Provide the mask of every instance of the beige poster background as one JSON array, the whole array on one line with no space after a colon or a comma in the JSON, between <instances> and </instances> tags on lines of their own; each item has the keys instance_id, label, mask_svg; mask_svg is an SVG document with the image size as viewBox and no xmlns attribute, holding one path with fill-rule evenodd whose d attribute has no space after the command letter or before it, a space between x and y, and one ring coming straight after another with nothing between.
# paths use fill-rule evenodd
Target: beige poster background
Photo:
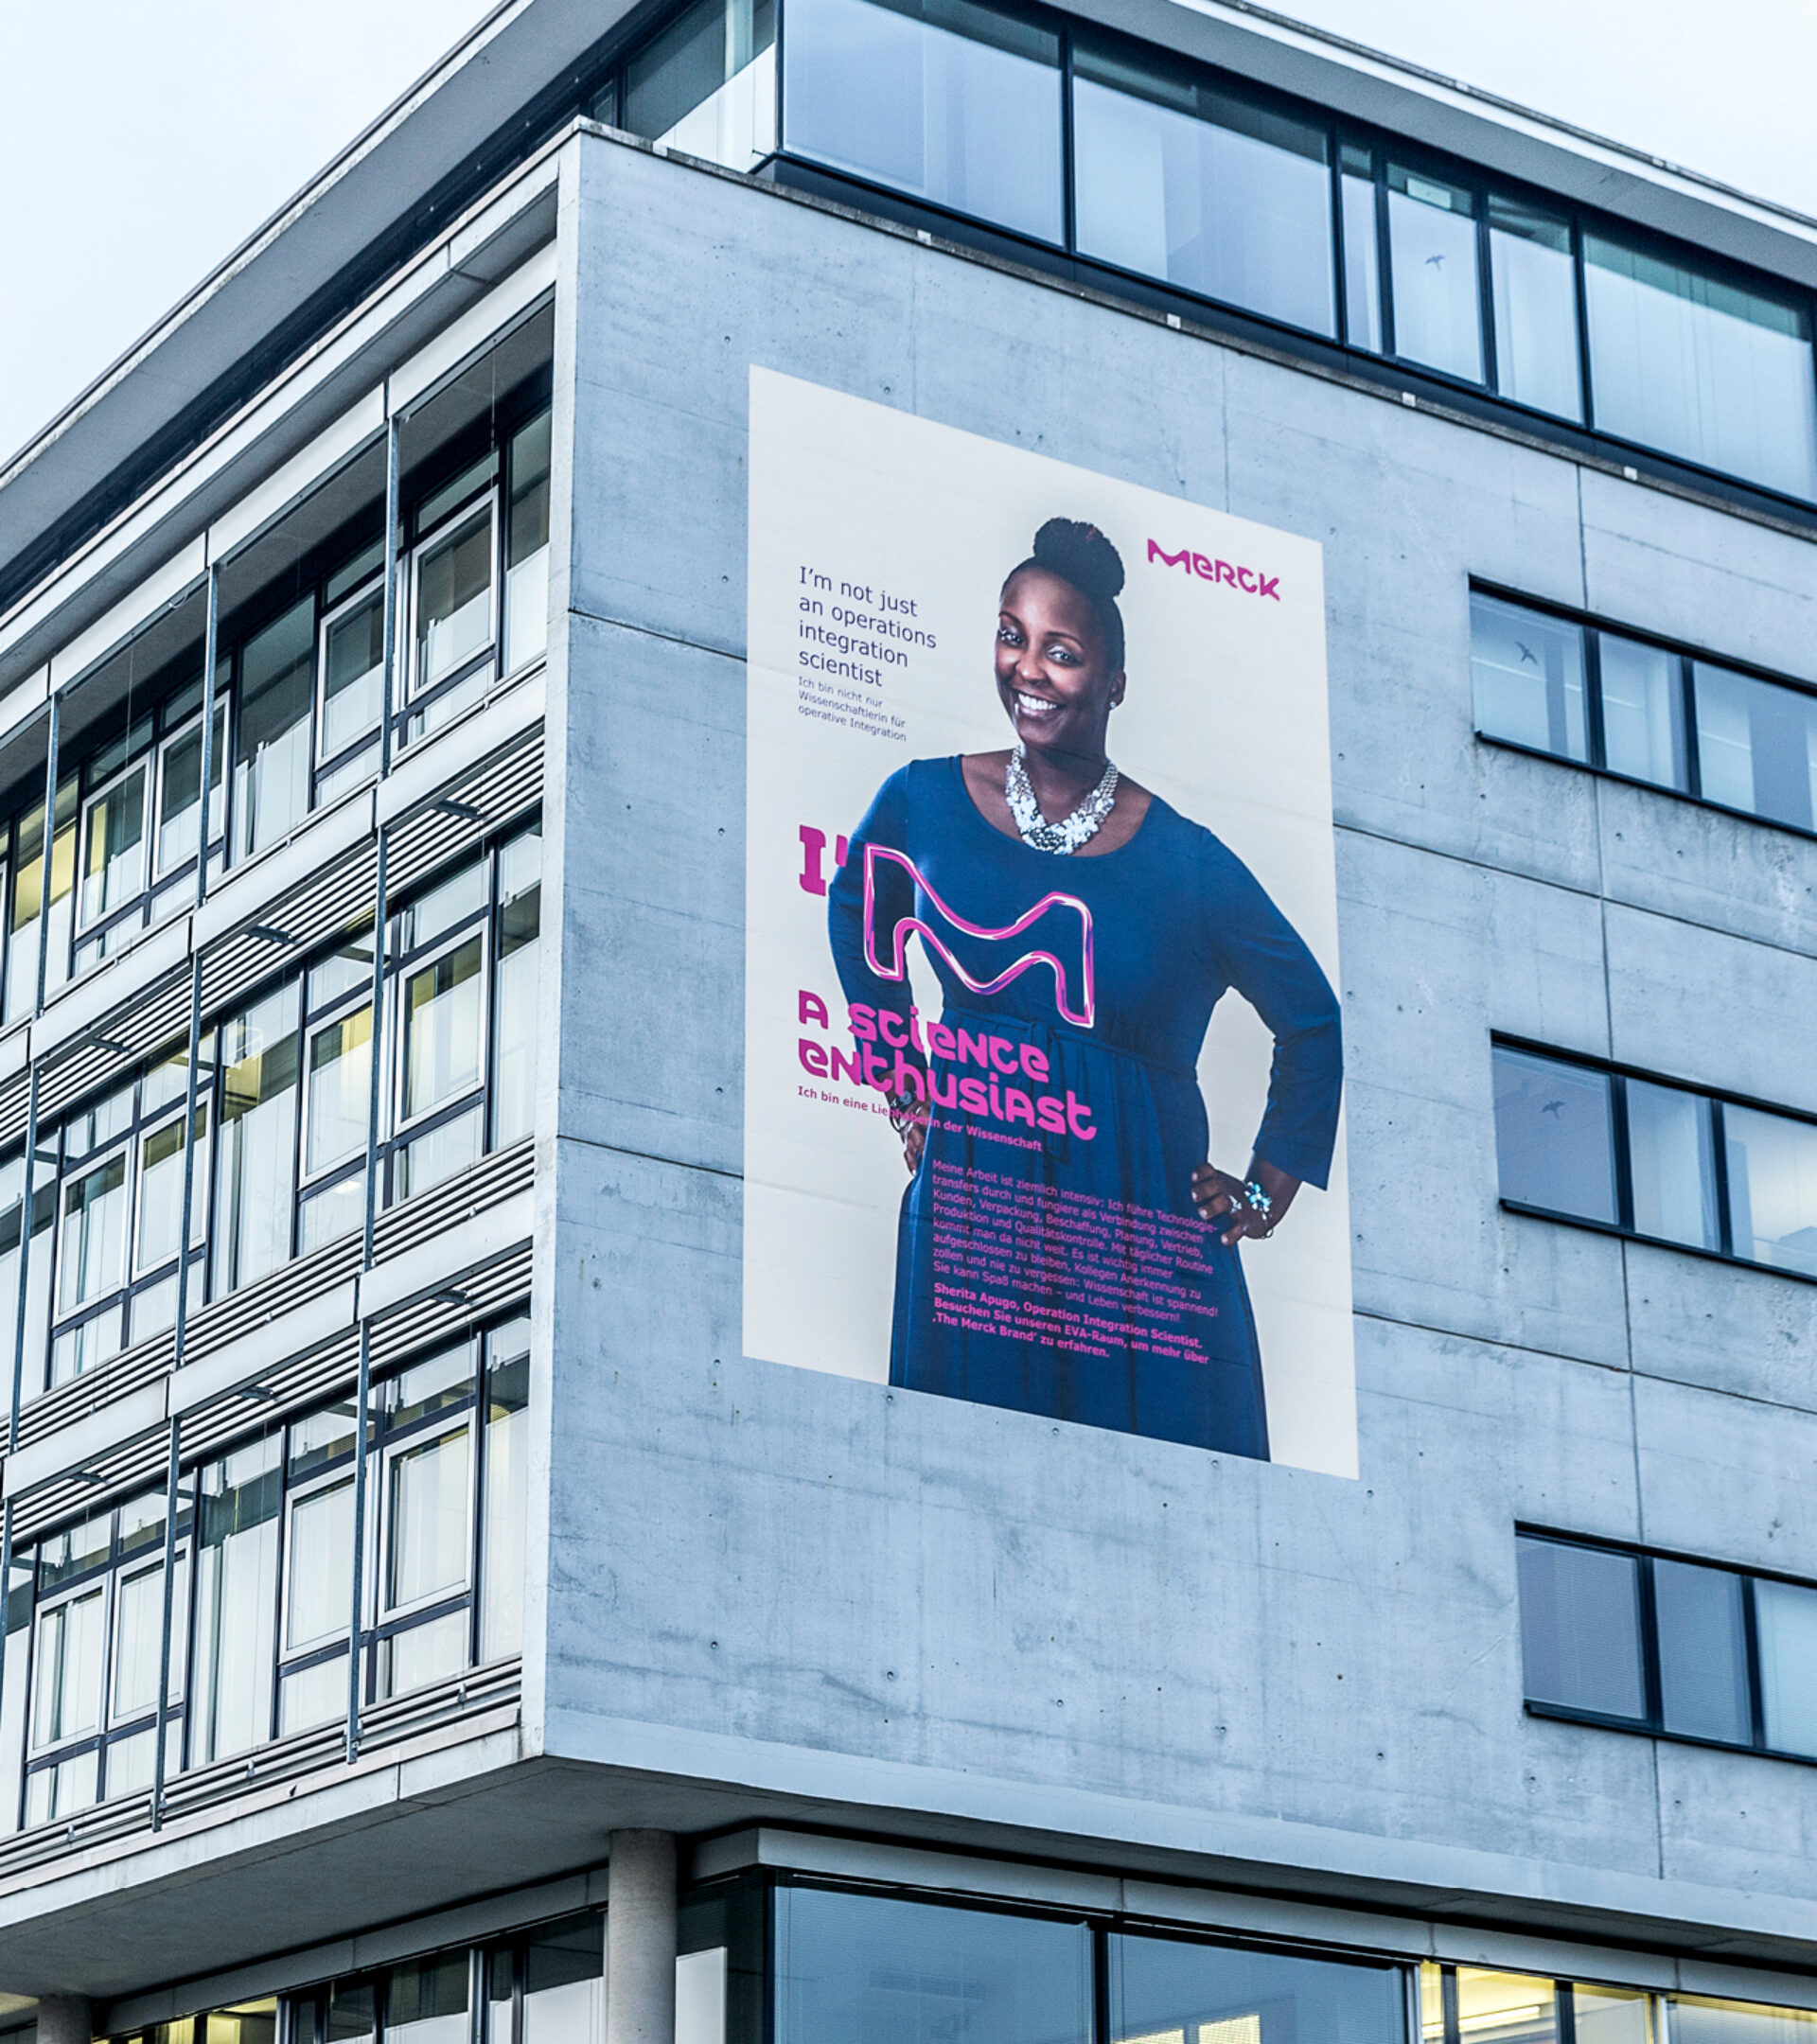
<instances>
[{"instance_id":1,"label":"beige poster background","mask_svg":"<svg viewBox=\"0 0 1817 2044\"><path fill-rule=\"evenodd\" d=\"M745 1349L750 1356L887 1382L898 1213L907 1172L879 1097L805 1069L800 1043L850 1045L828 944L825 897L803 885L813 865L803 830L822 835L821 879L887 776L912 760L996 749L1013 741L995 689L993 656L998 590L1044 520L1058 514L1097 523L1126 564L1127 697L1111 723L1111 754L1132 776L1220 837L1248 865L1339 988L1320 548L1314 542L753 366L750 377L745 1276ZM1357 1473L1346 1154L1341 1127L1330 1191L1304 1189L1278 1236L1241 1252L1257 1316L1273 1460L1346 1476ZM1271 1039L1254 1012L1232 991L1218 1004L1200 1066L1217 1165L1242 1172L1265 1102ZM910 973L922 1012L939 1013L939 990L917 943ZM803 1021L803 994L824 1002L831 1028ZM885 617L897 637L844 621ZM1151 538L1175 564L1149 557Z\"/></svg>"}]
</instances>

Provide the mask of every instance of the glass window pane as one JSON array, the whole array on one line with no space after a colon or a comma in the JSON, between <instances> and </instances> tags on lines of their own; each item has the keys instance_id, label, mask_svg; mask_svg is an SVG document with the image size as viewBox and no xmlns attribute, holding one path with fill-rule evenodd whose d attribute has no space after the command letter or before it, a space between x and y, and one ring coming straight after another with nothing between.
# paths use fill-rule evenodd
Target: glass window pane
<instances>
[{"instance_id":1,"label":"glass window pane","mask_svg":"<svg viewBox=\"0 0 1817 2044\"><path fill-rule=\"evenodd\" d=\"M494 1144L502 1147L530 1134L534 1123L539 915L539 836L533 831L502 849L500 855L500 906L494 1022Z\"/></svg>"},{"instance_id":2,"label":"glass window pane","mask_svg":"<svg viewBox=\"0 0 1817 2044\"><path fill-rule=\"evenodd\" d=\"M1605 762L1611 770L1682 790L1688 786L1680 657L1658 648L1602 632L1597 637Z\"/></svg>"},{"instance_id":3,"label":"glass window pane","mask_svg":"<svg viewBox=\"0 0 1817 2044\"><path fill-rule=\"evenodd\" d=\"M283 837L307 813L315 658L314 601L312 595L296 604L247 643L241 653L234 796L237 856L250 855Z\"/></svg>"},{"instance_id":4,"label":"glass window pane","mask_svg":"<svg viewBox=\"0 0 1817 2044\"><path fill-rule=\"evenodd\" d=\"M1817 1276L1817 1125L1726 1104L1723 1111L1732 1246L1737 1256Z\"/></svg>"},{"instance_id":5,"label":"glass window pane","mask_svg":"<svg viewBox=\"0 0 1817 2044\"><path fill-rule=\"evenodd\" d=\"M1645 1993L1579 1983L1572 1988L1577 2044L1652 2044L1652 1998Z\"/></svg>"},{"instance_id":6,"label":"glass window pane","mask_svg":"<svg viewBox=\"0 0 1817 2044\"><path fill-rule=\"evenodd\" d=\"M1473 195L1465 189L1390 165L1388 172L1390 257L1396 354L1477 383L1483 379L1481 310L1478 291L1477 244Z\"/></svg>"},{"instance_id":7,"label":"glass window pane","mask_svg":"<svg viewBox=\"0 0 1817 2044\"><path fill-rule=\"evenodd\" d=\"M1817 401L1808 315L1803 307L1775 300L1588 233L1583 244L1596 425L1607 432L1807 500L1817 497Z\"/></svg>"},{"instance_id":8,"label":"glass window pane","mask_svg":"<svg viewBox=\"0 0 1817 2044\"><path fill-rule=\"evenodd\" d=\"M163 1569L161 1564L121 1577L116 1594L117 1606L111 1718L116 1724L156 1707L163 1623ZM186 1627L185 1605L185 1573L180 1567L173 1589L172 1637L179 1661ZM180 1689L181 1667L173 1665L173 1693Z\"/></svg>"},{"instance_id":9,"label":"glass window pane","mask_svg":"<svg viewBox=\"0 0 1817 2044\"><path fill-rule=\"evenodd\" d=\"M468 1571L468 1430L464 1428L397 1454L390 1466L387 1515L386 1602L389 1609L399 1609L465 1585Z\"/></svg>"},{"instance_id":10,"label":"glass window pane","mask_svg":"<svg viewBox=\"0 0 1817 2044\"><path fill-rule=\"evenodd\" d=\"M484 1151L484 1107L478 1104L469 1111L435 1126L397 1152L393 1191L394 1202L406 1201L476 1164Z\"/></svg>"},{"instance_id":11,"label":"glass window pane","mask_svg":"<svg viewBox=\"0 0 1817 2044\"><path fill-rule=\"evenodd\" d=\"M201 819L200 793L202 730L200 718L189 730L168 741L159 757L159 814L156 868L160 876L169 873L197 855ZM210 769L209 836L212 844L221 829L221 789L224 772L225 707L217 709Z\"/></svg>"},{"instance_id":12,"label":"glass window pane","mask_svg":"<svg viewBox=\"0 0 1817 2044\"><path fill-rule=\"evenodd\" d=\"M1731 1572L1656 1559L1652 1568L1657 1630L1663 1721L1667 1731L1744 1744L1751 1741L1741 1579Z\"/></svg>"},{"instance_id":13,"label":"glass window pane","mask_svg":"<svg viewBox=\"0 0 1817 2044\"><path fill-rule=\"evenodd\" d=\"M104 1593L99 1586L46 1611L40 1619L32 1741L39 1749L94 1731L99 1724L103 1645Z\"/></svg>"},{"instance_id":14,"label":"glass window pane","mask_svg":"<svg viewBox=\"0 0 1817 2044\"><path fill-rule=\"evenodd\" d=\"M368 1005L313 1033L309 1043L307 1157L306 1170L312 1173L362 1152L366 1144L371 1109L371 1009Z\"/></svg>"},{"instance_id":15,"label":"glass window pane","mask_svg":"<svg viewBox=\"0 0 1817 2044\"><path fill-rule=\"evenodd\" d=\"M1402 1978L1396 1968L1294 1957L1161 1939L1113 1934L1108 1941L1111 2039L1178 2039L1180 2044L1296 2044L1298 2039L1320 2039L1322 2044L1403 2044Z\"/></svg>"},{"instance_id":16,"label":"glass window pane","mask_svg":"<svg viewBox=\"0 0 1817 2044\"><path fill-rule=\"evenodd\" d=\"M382 713L384 633L384 594L381 587L328 622L324 630L322 731L321 756L325 761L335 758L379 723Z\"/></svg>"},{"instance_id":17,"label":"glass window pane","mask_svg":"<svg viewBox=\"0 0 1817 2044\"><path fill-rule=\"evenodd\" d=\"M1638 1563L1633 1556L1526 1538L1517 1542L1521 1626L1526 1694L1529 1701L1637 1720L1646 1717L1646 1692L1642 1670Z\"/></svg>"},{"instance_id":18,"label":"glass window pane","mask_svg":"<svg viewBox=\"0 0 1817 2044\"><path fill-rule=\"evenodd\" d=\"M1641 1234L1712 1250L1720 1246L1715 1183L1714 1148L1709 1103L1703 1097L1629 1079L1625 1088L1635 1230Z\"/></svg>"},{"instance_id":19,"label":"glass window pane","mask_svg":"<svg viewBox=\"0 0 1817 2044\"><path fill-rule=\"evenodd\" d=\"M509 674L546 650L548 623L548 555L550 498L551 416L546 410L512 437L509 460L510 494L507 529L505 670ZM767 21L774 9L767 5L761 10ZM714 5L723 10L725 0L714 0Z\"/></svg>"},{"instance_id":20,"label":"glass window pane","mask_svg":"<svg viewBox=\"0 0 1817 2044\"><path fill-rule=\"evenodd\" d=\"M65 1313L119 1287L124 1278L127 1159L123 1153L64 1185L60 1251L59 1311Z\"/></svg>"},{"instance_id":21,"label":"glass window pane","mask_svg":"<svg viewBox=\"0 0 1817 2044\"><path fill-rule=\"evenodd\" d=\"M1334 332L1330 177L1324 131L1248 105L1193 80L1175 65L1155 64L1082 41L1074 50L1074 134L1078 246L1082 254L1316 332Z\"/></svg>"},{"instance_id":22,"label":"glass window pane","mask_svg":"<svg viewBox=\"0 0 1817 2044\"><path fill-rule=\"evenodd\" d=\"M793 0L785 46L785 120L789 150L1042 240L1058 243L1062 234L1061 81L1057 35L969 0L898 0L887 7L861 0Z\"/></svg>"},{"instance_id":23,"label":"glass window pane","mask_svg":"<svg viewBox=\"0 0 1817 2044\"><path fill-rule=\"evenodd\" d=\"M88 804L82 839L80 925L88 926L141 892L146 884L146 768L143 764Z\"/></svg>"},{"instance_id":24,"label":"glass window pane","mask_svg":"<svg viewBox=\"0 0 1817 2044\"><path fill-rule=\"evenodd\" d=\"M774 1894L777 2044L919 2044L937 2037L957 2044L1087 2044L1092 2035L1091 1935L1085 1926L884 1898L784 1887Z\"/></svg>"},{"instance_id":25,"label":"glass window pane","mask_svg":"<svg viewBox=\"0 0 1817 2044\"><path fill-rule=\"evenodd\" d=\"M216 1207L216 1293L236 1290L287 1261L291 1252L298 1052L297 985L293 982L227 1023L223 1031L219 1169Z\"/></svg>"},{"instance_id":26,"label":"glass window pane","mask_svg":"<svg viewBox=\"0 0 1817 2044\"><path fill-rule=\"evenodd\" d=\"M1803 829L1811 829L1817 798L1817 697L1699 661L1693 669L1702 794L1708 800Z\"/></svg>"},{"instance_id":27,"label":"glass window pane","mask_svg":"<svg viewBox=\"0 0 1817 2044\"><path fill-rule=\"evenodd\" d=\"M306 1255L363 1226L366 1198L366 1172L362 1170L311 1193L300 1203L298 1231L300 1255Z\"/></svg>"},{"instance_id":28,"label":"glass window pane","mask_svg":"<svg viewBox=\"0 0 1817 2044\"><path fill-rule=\"evenodd\" d=\"M1381 294L1377 222L1377 197L1370 151L1345 144L1341 150L1341 198L1344 244L1347 339L1353 345L1379 352L1382 345Z\"/></svg>"},{"instance_id":29,"label":"glass window pane","mask_svg":"<svg viewBox=\"0 0 1817 2044\"><path fill-rule=\"evenodd\" d=\"M521 1650L528 1440L529 1321L516 1320L487 1335L483 1544L481 1574L481 1661L510 1656Z\"/></svg>"},{"instance_id":30,"label":"glass window pane","mask_svg":"<svg viewBox=\"0 0 1817 2044\"><path fill-rule=\"evenodd\" d=\"M285 1674L279 1683L279 1736L283 1736L344 1718L348 1705L348 1669L345 1649L338 1655Z\"/></svg>"},{"instance_id":31,"label":"glass window pane","mask_svg":"<svg viewBox=\"0 0 1817 2044\"><path fill-rule=\"evenodd\" d=\"M291 1483L299 1484L335 1459L352 1452L356 1418L352 1403L340 1403L304 1417L291 1425L288 1469Z\"/></svg>"},{"instance_id":32,"label":"glass window pane","mask_svg":"<svg viewBox=\"0 0 1817 2044\"><path fill-rule=\"evenodd\" d=\"M417 559L416 652L412 683L417 692L434 685L488 644L492 638L492 527L490 504L483 504L449 533L427 545Z\"/></svg>"},{"instance_id":33,"label":"glass window pane","mask_svg":"<svg viewBox=\"0 0 1817 2044\"><path fill-rule=\"evenodd\" d=\"M1765 1740L1775 1751L1817 1757L1817 1590L1756 1578L1754 1590Z\"/></svg>"},{"instance_id":34,"label":"glass window pane","mask_svg":"<svg viewBox=\"0 0 1817 2044\"><path fill-rule=\"evenodd\" d=\"M477 935L411 977L406 981L404 1118L411 1119L479 1084L483 1076L481 940Z\"/></svg>"},{"instance_id":35,"label":"glass window pane","mask_svg":"<svg viewBox=\"0 0 1817 2044\"><path fill-rule=\"evenodd\" d=\"M44 1539L39 1549L38 1588L42 1595L104 1561L110 1550L112 1539L111 1513L104 1511Z\"/></svg>"},{"instance_id":36,"label":"glass window pane","mask_svg":"<svg viewBox=\"0 0 1817 2044\"><path fill-rule=\"evenodd\" d=\"M467 1958L464 1950L393 1967L386 1981L384 2044L467 2044Z\"/></svg>"},{"instance_id":37,"label":"glass window pane","mask_svg":"<svg viewBox=\"0 0 1817 2044\"><path fill-rule=\"evenodd\" d=\"M97 1799L99 1753L92 1748L77 1756L29 1774L27 1782L26 1825L62 1818L92 1806Z\"/></svg>"},{"instance_id":38,"label":"glass window pane","mask_svg":"<svg viewBox=\"0 0 1817 2044\"><path fill-rule=\"evenodd\" d=\"M401 1372L381 1388L389 1431L396 1432L437 1412L447 1411L473 1397L475 1388L473 1349L466 1340Z\"/></svg>"},{"instance_id":39,"label":"glass window pane","mask_svg":"<svg viewBox=\"0 0 1817 2044\"><path fill-rule=\"evenodd\" d=\"M422 945L483 909L487 898L487 876L485 862L475 860L426 892L399 917L399 948L407 953Z\"/></svg>"},{"instance_id":40,"label":"glass window pane","mask_svg":"<svg viewBox=\"0 0 1817 2044\"><path fill-rule=\"evenodd\" d=\"M140 1271L151 1271L176 1257L182 1220L184 1160L183 1124L181 1119L165 1124L141 1138L139 1202L136 1265ZM199 1102L194 1119L194 1163L191 1197L191 1245L204 1239L206 1219L207 1109L205 1102Z\"/></svg>"},{"instance_id":41,"label":"glass window pane","mask_svg":"<svg viewBox=\"0 0 1817 2044\"><path fill-rule=\"evenodd\" d=\"M1488 207L1498 391L1523 404L1576 421L1582 417L1578 336L1575 266L1568 222L1491 195Z\"/></svg>"},{"instance_id":42,"label":"glass window pane","mask_svg":"<svg viewBox=\"0 0 1817 2044\"><path fill-rule=\"evenodd\" d=\"M1817 2014L1808 2011L1675 1995L1668 1999L1668 2033L1674 2044L1817 2044Z\"/></svg>"},{"instance_id":43,"label":"glass window pane","mask_svg":"<svg viewBox=\"0 0 1817 2044\"><path fill-rule=\"evenodd\" d=\"M591 2044L601 2035L603 2012L604 1927L601 1917L591 1915L547 1927L533 1933L525 1952L522 2044ZM677 2024L677 2044L682 2044L680 2022Z\"/></svg>"},{"instance_id":44,"label":"glass window pane","mask_svg":"<svg viewBox=\"0 0 1817 2044\"><path fill-rule=\"evenodd\" d=\"M775 148L774 10L773 0L698 0L634 54L625 68L623 117L614 123L681 150L742 171L750 169Z\"/></svg>"},{"instance_id":45,"label":"glass window pane","mask_svg":"<svg viewBox=\"0 0 1817 2044\"><path fill-rule=\"evenodd\" d=\"M381 1641L379 1653L379 1686L381 1695L391 1697L444 1680L467 1666L468 1612L463 1608L432 1620L407 1628Z\"/></svg>"},{"instance_id":46,"label":"glass window pane","mask_svg":"<svg viewBox=\"0 0 1817 2044\"><path fill-rule=\"evenodd\" d=\"M286 1570L284 1648L287 1652L312 1648L345 1630L351 1601L354 1486L351 1476L297 1500L291 1507Z\"/></svg>"},{"instance_id":47,"label":"glass window pane","mask_svg":"<svg viewBox=\"0 0 1817 2044\"><path fill-rule=\"evenodd\" d=\"M1496 1127L1501 1198L1565 1214L1614 1225L1617 1213L1610 1086L1607 1075L1497 1046L1493 1052Z\"/></svg>"},{"instance_id":48,"label":"glass window pane","mask_svg":"<svg viewBox=\"0 0 1817 2044\"><path fill-rule=\"evenodd\" d=\"M1583 627L1473 591L1471 598L1472 670L1475 726L1485 734L1584 763L1590 757L1585 702Z\"/></svg>"},{"instance_id":49,"label":"glass window pane","mask_svg":"<svg viewBox=\"0 0 1817 2044\"><path fill-rule=\"evenodd\" d=\"M275 1632L282 1435L277 1432L203 1469L198 1545L191 1763L204 1764L260 1744L271 1736L272 1685Z\"/></svg>"},{"instance_id":50,"label":"glass window pane","mask_svg":"<svg viewBox=\"0 0 1817 2044\"><path fill-rule=\"evenodd\" d=\"M1471 2044L1554 2044L1558 2035L1555 1982L1547 1978L1461 1966L1456 1969L1459 2035Z\"/></svg>"}]
</instances>

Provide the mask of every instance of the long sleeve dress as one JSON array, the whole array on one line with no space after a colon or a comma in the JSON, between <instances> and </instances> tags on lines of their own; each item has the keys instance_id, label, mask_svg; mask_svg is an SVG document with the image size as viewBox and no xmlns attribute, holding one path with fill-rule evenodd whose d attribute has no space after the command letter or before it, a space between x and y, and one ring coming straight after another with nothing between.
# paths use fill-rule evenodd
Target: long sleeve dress
<instances>
[{"instance_id":1,"label":"long sleeve dress","mask_svg":"<svg viewBox=\"0 0 1817 2044\"><path fill-rule=\"evenodd\" d=\"M1058 858L1000 833L975 807L957 757L911 763L882 785L829 890L830 943L856 1037L851 1068L886 1091L927 1100L930 1118L923 1157L905 1193L899 1225L891 1378L891 1383L1265 1459L1268 1450L1259 1348L1239 1257L1192 1207L1191 1172L1208 1158L1208 1124L1196 1068L1213 1006L1232 986L1257 1009L1276 1040L1269 1095L1254 1149L1278 1169L1322 1188L1332 1162L1343 1077L1338 1001L1310 952L1244 865L1211 834L1155 797L1135 837L1109 854ZM939 1024L913 1012L903 952L918 935L944 990Z\"/></svg>"}]
</instances>

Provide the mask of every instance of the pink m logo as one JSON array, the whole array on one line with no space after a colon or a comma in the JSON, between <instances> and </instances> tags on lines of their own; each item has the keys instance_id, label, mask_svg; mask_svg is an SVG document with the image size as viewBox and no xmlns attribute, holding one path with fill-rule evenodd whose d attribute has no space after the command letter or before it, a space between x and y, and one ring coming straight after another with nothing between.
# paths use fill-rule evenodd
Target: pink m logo
<instances>
[{"instance_id":1,"label":"pink m logo","mask_svg":"<svg viewBox=\"0 0 1817 2044\"><path fill-rule=\"evenodd\" d=\"M873 842L865 847L864 925L866 964L881 978L900 981L906 978L906 947L910 933L918 933L971 992L985 996L995 995L1030 968L1043 964L1052 969L1058 1011L1067 1021L1085 1029L1093 1028L1095 1010L1092 918L1085 904L1074 896L1051 890L1009 926L997 929L977 925L954 913L904 853ZM1070 935L1072 916L1078 916L1080 967L1079 1006L1068 1005L1069 981L1066 966L1052 949L1022 948L997 976L980 980L965 969L939 930L913 913L895 923L887 961L877 954L875 872L880 860L902 867L939 922L961 936L992 945L1011 946L1049 917L1057 915Z\"/></svg>"}]
</instances>

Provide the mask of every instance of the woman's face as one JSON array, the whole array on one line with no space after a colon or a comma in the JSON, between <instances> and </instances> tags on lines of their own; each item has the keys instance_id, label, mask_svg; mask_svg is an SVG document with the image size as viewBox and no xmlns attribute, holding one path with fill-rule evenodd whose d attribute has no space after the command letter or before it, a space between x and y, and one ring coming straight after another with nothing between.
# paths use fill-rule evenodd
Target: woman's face
<instances>
[{"instance_id":1,"label":"woman's face","mask_svg":"<svg viewBox=\"0 0 1817 2044\"><path fill-rule=\"evenodd\" d=\"M998 694L1019 737L1027 747L1095 759L1103 753L1110 709L1124 697L1124 674L1110 671L1103 632L1086 598L1072 585L1041 568L1030 568L1014 574L1001 594L995 661Z\"/></svg>"}]
</instances>

